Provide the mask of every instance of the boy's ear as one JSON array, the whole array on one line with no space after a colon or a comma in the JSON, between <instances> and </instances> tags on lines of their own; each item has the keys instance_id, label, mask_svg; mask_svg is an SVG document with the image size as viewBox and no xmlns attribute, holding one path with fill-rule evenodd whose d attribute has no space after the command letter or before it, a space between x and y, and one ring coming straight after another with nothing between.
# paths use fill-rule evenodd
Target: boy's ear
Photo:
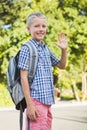
<instances>
[{"instance_id":1,"label":"boy's ear","mask_svg":"<svg viewBox=\"0 0 87 130\"><path fill-rule=\"evenodd\" d=\"M30 29L29 26L27 26L27 29L30 33Z\"/></svg>"}]
</instances>

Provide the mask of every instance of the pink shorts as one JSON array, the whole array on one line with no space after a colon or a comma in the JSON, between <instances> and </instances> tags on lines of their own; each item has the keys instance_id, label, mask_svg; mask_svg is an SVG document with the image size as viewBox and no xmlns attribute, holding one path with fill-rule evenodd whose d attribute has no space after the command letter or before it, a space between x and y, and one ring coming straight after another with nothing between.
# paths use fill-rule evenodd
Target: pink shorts
<instances>
[{"instance_id":1,"label":"pink shorts","mask_svg":"<svg viewBox=\"0 0 87 130\"><path fill-rule=\"evenodd\" d=\"M29 120L27 116L27 113L26 116L26 130L51 130L52 120L51 106L50 105L46 105L39 102L34 99L32 100L35 105L35 106L39 113L39 115L36 121Z\"/></svg>"}]
</instances>

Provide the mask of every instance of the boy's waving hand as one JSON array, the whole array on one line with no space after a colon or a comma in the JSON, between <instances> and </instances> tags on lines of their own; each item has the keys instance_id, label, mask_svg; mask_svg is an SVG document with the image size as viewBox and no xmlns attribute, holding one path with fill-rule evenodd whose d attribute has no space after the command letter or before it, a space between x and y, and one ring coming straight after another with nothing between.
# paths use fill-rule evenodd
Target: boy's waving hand
<instances>
[{"instance_id":1,"label":"boy's waving hand","mask_svg":"<svg viewBox=\"0 0 87 130\"><path fill-rule=\"evenodd\" d=\"M67 49L68 45L68 38L66 34L64 33L62 33L58 35L59 43L60 44L56 43L56 45L62 49Z\"/></svg>"}]
</instances>

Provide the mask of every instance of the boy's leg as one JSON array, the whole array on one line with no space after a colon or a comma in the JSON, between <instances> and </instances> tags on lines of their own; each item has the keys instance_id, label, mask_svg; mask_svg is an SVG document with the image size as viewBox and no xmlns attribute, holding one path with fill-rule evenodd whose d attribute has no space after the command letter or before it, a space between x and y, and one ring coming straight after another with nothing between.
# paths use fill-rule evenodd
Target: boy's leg
<instances>
[{"instance_id":1,"label":"boy's leg","mask_svg":"<svg viewBox=\"0 0 87 130\"><path fill-rule=\"evenodd\" d=\"M51 130L52 120L51 107L52 106L46 105L45 105L33 99L33 101L37 110L38 110L39 115L36 121L33 121L29 120L29 130ZM26 130L28 130L28 119L26 118L27 119L26 122Z\"/></svg>"},{"instance_id":2,"label":"boy's leg","mask_svg":"<svg viewBox=\"0 0 87 130\"><path fill-rule=\"evenodd\" d=\"M47 127L48 129L46 130L51 130L52 126L52 118L51 107L48 108L47 121Z\"/></svg>"}]
</instances>

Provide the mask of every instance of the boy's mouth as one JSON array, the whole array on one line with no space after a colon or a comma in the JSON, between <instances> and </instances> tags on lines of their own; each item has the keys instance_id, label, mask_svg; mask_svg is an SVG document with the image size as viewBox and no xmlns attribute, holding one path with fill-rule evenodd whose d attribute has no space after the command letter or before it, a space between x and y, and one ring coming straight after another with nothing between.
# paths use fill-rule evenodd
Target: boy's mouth
<instances>
[{"instance_id":1,"label":"boy's mouth","mask_svg":"<svg viewBox=\"0 0 87 130\"><path fill-rule=\"evenodd\" d=\"M38 36L44 36L44 33L37 33Z\"/></svg>"}]
</instances>

